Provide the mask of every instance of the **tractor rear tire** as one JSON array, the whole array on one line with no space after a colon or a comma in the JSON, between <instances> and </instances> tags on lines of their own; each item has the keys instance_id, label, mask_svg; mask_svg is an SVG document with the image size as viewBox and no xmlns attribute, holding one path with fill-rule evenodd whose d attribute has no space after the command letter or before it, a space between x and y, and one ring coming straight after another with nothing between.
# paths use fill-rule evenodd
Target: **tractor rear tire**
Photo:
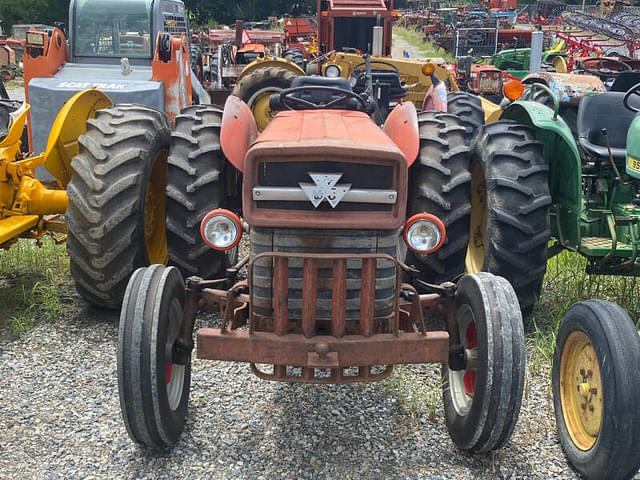
<instances>
[{"instance_id":1,"label":"tractor rear tire","mask_svg":"<svg viewBox=\"0 0 640 480\"><path fill-rule=\"evenodd\" d=\"M79 153L71 162L72 178L67 188L69 202L66 218L69 233L67 247L70 260L70 269L80 295L93 304L109 308L119 308L129 277L137 268L154 263L166 263L168 259L165 226L165 192L167 160L171 127L164 113L140 105L118 105L96 112L96 118L87 120L87 133L79 137Z\"/></svg>"},{"instance_id":2,"label":"tractor rear tire","mask_svg":"<svg viewBox=\"0 0 640 480\"><path fill-rule=\"evenodd\" d=\"M459 283L456 298L456 315L458 326L458 337L455 342L465 348L465 361L461 369L455 370L444 364L442 370L443 386L443 402L447 427L452 440L463 450L483 453L498 449L508 440L513 431L518 419L523 394L526 359L523 324L515 293L507 280L487 273L464 275Z\"/></svg>"},{"instance_id":3,"label":"tractor rear tire","mask_svg":"<svg viewBox=\"0 0 640 480\"><path fill-rule=\"evenodd\" d=\"M530 314L540 294L547 261L547 244L550 238L549 208L551 203L548 181L549 168L543 157L542 143L536 140L533 129L510 121L500 121L484 126L474 141L471 151L471 224L465 271L472 273L487 271L507 278L516 290L524 318Z\"/></svg>"},{"instance_id":4,"label":"tractor rear tire","mask_svg":"<svg viewBox=\"0 0 640 480\"><path fill-rule=\"evenodd\" d=\"M453 280L464 273L466 248L469 240L470 196L469 148L465 143L465 128L460 118L448 113L436 112L421 112L418 117L420 140L419 156L410 168L409 216L419 213L426 212L436 215L443 223L446 229L446 239L444 245L435 253L423 256L407 252L407 262L419 268L421 280L431 283L440 283Z\"/></svg>"},{"instance_id":5,"label":"tractor rear tire","mask_svg":"<svg viewBox=\"0 0 640 480\"><path fill-rule=\"evenodd\" d=\"M212 249L203 242L200 231L200 224L205 215L211 210L225 206L225 190L224 171L225 161L220 144L220 135L222 112L219 108L207 105L187 107L176 119L176 127L172 134L171 148L168 163L167 194L167 232L169 256L172 263L180 269L185 278L195 275L205 279L211 279L224 274L226 269L235 259L233 255L237 255L237 249L232 250L230 255Z\"/></svg>"},{"instance_id":6,"label":"tractor rear tire","mask_svg":"<svg viewBox=\"0 0 640 480\"><path fill-rule=\"evenodd\" d=\"M130 438L137 443L150 448L159 448L174 445L184 428L190 390L191 370L191 359L189 355L185 364L179 364L174 361L174 344L181 332L185 294L184 282L177 268L157 265L135 270L128 284L120 317L117 363L119 397L122 416Z\"/></svg>"},{"instance_id":7,"label":"tractor rear tire","mask_svg":"<svg viewBox=\"0 0 640 480\"><path fill-rule=\"evenodd\" d=\"M259 131L264 130L270 121L273 115L269 105L269 99L272 94L277 93L285 89L290 88L291 84L297 75L293 72L285 68L272 66L256 69L241 79L234 88L232 93L243 100L250 108L254 116Z\"/></svg>"},{"instance_id":8,"label":"tractor rear tire","mask_svg":"<svg viewBox=\"0 0 640 480\"><path fill-rule=\"evenodd\" d=\"M640 394L640 339L634 323L623 309L615 303L599 300L588 300L574 304L568 309L558 331L553 360L552 383L555 417L562 448L569 462L587 479L624 479L633 477L640 467L640 410L637 405Z\"/></svg>"},{"instance_id":9,"label":"tractor rear tire","mask_svg":"<svg viewBox=\"0 0 640 480\"><path fill-rule=\"evenodd\" d=\"M465 141L466 145L471 145L473 139L479 130L485 123L485 118L481 100L475 95L467 92L457 91L447 93L447 112L457 116L461 121L465 129Z\"/></svg>"}]
</instances>

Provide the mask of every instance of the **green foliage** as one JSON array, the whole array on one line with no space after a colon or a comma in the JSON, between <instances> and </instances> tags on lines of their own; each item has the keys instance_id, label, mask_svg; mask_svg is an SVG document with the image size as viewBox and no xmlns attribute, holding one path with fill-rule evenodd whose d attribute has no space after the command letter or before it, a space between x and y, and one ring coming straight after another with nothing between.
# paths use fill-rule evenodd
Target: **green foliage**
<instances>
[{"instance_id":1,"label":"green foliage","mask_svg":"<svg viewBox=\"0 0 640 480\"><path fill-rule=\"evenodd\" d=\"M185 0L186 7L192 14L197 25L206 25L212 19L223 24L233 23L238 19L249 21L263 20L270 16L281 16L285 14L297 15L306 14L314 14L316 10L316 0L304 0L294 3L282 0L242 0L235 2L230 2L226 0Z\"/></svg>"},{"instance_id":2,"label":"green foliage","mask_svg":"<svg viewBox=\"0 0 640 480\"><path fill-rule=\"evenodd\" d=\"M541 367L547 367L551 365L556 334L565 312L573 304L579 301L593 298L607 300L617 303L627 311L632 319L638 320L640 316L640 280L636 277L589 275L585 274L586 259L575 253L565 251L549 260L539 305L533 315L533 320L528 337L535 342L535 352L534 357L529 359L535 369Z\"/></svg>"},{"instance_id":3,"label":"green foliage","mask_svg":"<svg viewBox=\"0 0 640 480\"><path fill-rule=\"evenodd\" d=\"M36 322L55 319L64 313L66 300L69 294L69 264L64 245L58 245L46 238L40 248L32 241L22 240L6 251L0 250L0 336L7 329L15 336L20 336L27 332Z\"/></svg>"},{"instance_id":4,"label":"green foliage","mask_svg":"<svg viewBox=\"0 0 640 480\"><path fill-rule=\"evenodd\" d=\"M39 23L52 25L56 22L68 22L68 14L69 0L0 0L0 19L2 19L2 29L9 30L14 24L24 24Z\"/></svg>"}]
</instances>

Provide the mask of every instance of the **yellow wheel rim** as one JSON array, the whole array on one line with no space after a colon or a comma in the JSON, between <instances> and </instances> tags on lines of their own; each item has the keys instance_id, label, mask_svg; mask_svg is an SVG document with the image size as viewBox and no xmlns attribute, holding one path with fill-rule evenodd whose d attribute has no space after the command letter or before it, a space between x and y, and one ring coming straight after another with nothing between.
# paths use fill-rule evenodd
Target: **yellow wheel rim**
<instances>
[{"instance_id":1,"label":"yellow wheel rim","mask_svg":"<svg viewBox=\"0 0 640 480\"><path fill-rule=\"evenodd\" d=\"M471 187L471 207L470 230L469 241L466 258L466 271L469 273L477 273L483 271L483 266L485 254L485 248L487 244L487 216L486 185L484 173L480 162L475 162L472 167L471 172L472 176Z\"/></svg>"},{"instance_id":2,"label":"yellow wheel rim","mask_svg":"<svg viewBox=\"0 0 640 480\"><path fill-rule=\"evenodd\" d=\"M270 97L272 94L280 92L281 90L277 88L271 88L267 87L255 93L251 98L248 103L255 118L258 130L261 131L265 129L276 113L271 110L269 103L270 103Z\"/></svg>"},{"instance_id":3,"label":"yellow wheel rim","mask_svg":"<svg viewBox=\"0 0 640 480\"><path fill-rule=\"evenodd\" d=\"M145 241L148 259L151 264L162 264L166 265L168 262L168 253L166 232L165 205L165 195L168 151L161 151L156 156L154 161L150 178L147 187L145 202Z\"/></svg>"},{"instance_id":4,"label":"yellow wheel rim","mask_svg":"<svg viewBox=\"0 0 640 480\"><path fill-rule=\"evenodd\" d=\"M586 451L593 447L597 439L601 426L603 407L602 384L597 356L592 344L586 334L581 331L574 331L568 337L561 354L560 377L560 390L562 411L565 424L573 442L581 450Z\"/></svg>"}]
</instances>

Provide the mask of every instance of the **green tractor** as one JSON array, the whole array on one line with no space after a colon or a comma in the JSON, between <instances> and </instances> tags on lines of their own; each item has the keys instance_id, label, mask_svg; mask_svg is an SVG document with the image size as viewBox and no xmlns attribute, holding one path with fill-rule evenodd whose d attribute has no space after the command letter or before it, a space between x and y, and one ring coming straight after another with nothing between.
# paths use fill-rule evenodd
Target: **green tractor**
<instances>
[{"instance_id":1,"label":"green tractor","mask_svg":"<svg viewBox=\"0 0 640 480\"><path fill-rule=\"evenodd\" d=\"M479 128L472 142L469 240L465 262L466 272L488 271L506 277L513 285L525 315L531 311L540 292L548 258L564 250L579 253L587 259L587 274L640 276L640 115L640 83L625 92L606 92L581 98L577 114L577 139L560 115L558 98L546 85L534 84L529 90L528 99L515 101L505 107L499 120ZM553 389L555 412L561 444L569 462L587 478L630 478L640 468L640 409L636 401L640 398L640 340L633 322L622 308L609 302L590 300L572 306L567 312L558 333L553 366ZM553 109L533 100L540 88L553 100Z\"/></svg>"},{"instance_id":2,"label":"green tractor","mask_svg":"<svg viewBox=\"0 0 640 480\"><path fill-rule=\"evenodd\" d=\"M513 48L499 51L491 57L491 64L512 76L522 79L529 73L530 67L530 60L531 48ZM544 52L542 58L542 70L560 73L567 73L568 69L565 57L560 49L557 48Z\"/></svg>"}]
</instances>

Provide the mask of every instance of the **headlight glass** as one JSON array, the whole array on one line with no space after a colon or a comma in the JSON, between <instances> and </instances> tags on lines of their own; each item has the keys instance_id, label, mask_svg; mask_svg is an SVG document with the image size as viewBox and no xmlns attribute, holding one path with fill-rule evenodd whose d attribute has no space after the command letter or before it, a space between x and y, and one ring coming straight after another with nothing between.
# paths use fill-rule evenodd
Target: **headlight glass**
<instances>
[{"instance_id":1,"label":"headlight glass","mask_svg":"<svg viewBox=\"0 0 640 480\"><path fill-rule=\"evenodd\" d=\"M417 251L422 252L428 252L434 249L439 245L442 238L440 230L435 223L427 220L419 220L410 225L407 231L406 237L410 246Z\"/></svg>"},{"instance_id":2,"label":"headlight glass","mask_svg":"<svg viewBox=\"0 0 640 480\"><path fill-rule=\"evenodd\" d=\"M331 78L335 78L339 77L341 72L339 67L336 65L331 64L333 65L328 65L325 69L325 76Z\"/></svg>"},{"instance_id":3,"label":"headlight glass","mask_svg":"<svg viewBox=\"0 0 640 480\"><path fill-rule=\"evenodd\" d=\"M208 242L213 246L222 250L227 249L234 245L238 237L239 232L236 223L230 218L224 215L214 215L206 221L203 229L203 233Z\"/></svg>"}]
</instances>

